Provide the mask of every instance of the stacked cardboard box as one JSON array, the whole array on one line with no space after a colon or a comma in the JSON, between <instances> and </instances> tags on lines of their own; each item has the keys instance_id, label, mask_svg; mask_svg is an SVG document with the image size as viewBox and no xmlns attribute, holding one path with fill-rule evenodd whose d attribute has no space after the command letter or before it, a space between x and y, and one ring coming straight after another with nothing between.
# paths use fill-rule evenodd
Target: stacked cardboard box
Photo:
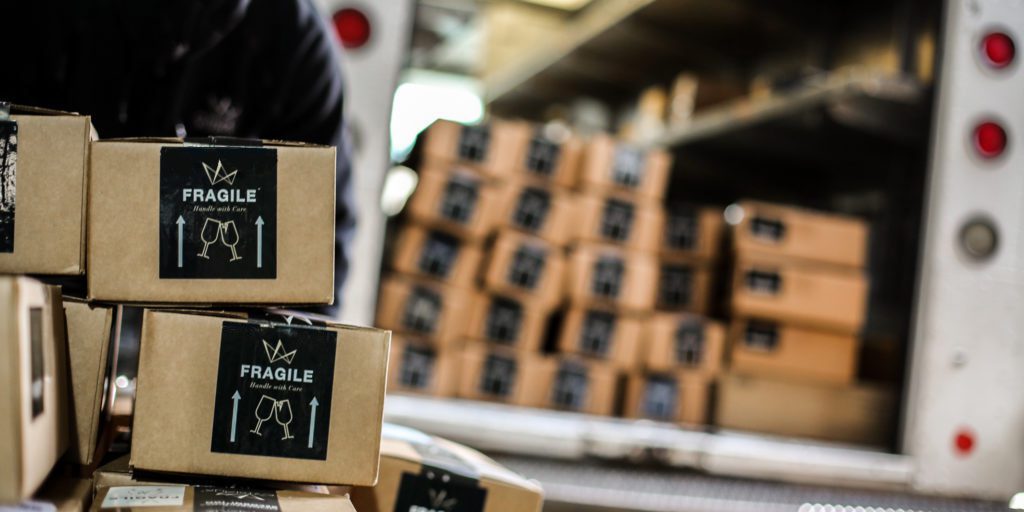
<instances>
[{"instance_id":1,"label":"stacked cardboard box","mask_svg":"<svg viewBox=\"0 0 1024 512\"><path fill-rule=\"evenodd\" d=\"M720 426L763 431L783 435L809 436L843 441L876 444L884 443L889 414L883 404L891 401L885 390L855 384L860 333L865 321L868 283L865 267L868 231L866 223L854 218L772 204L748 201L740 203L744 217L733 229L734 261L731 306L733 318L729 331L729 360L731 375L721 382L717 418ZM843 411L876 408L872 414L858 414L856 425L846 420L847 428L834 428L835 424L848 417ZM774 404L770 414L763 408L749 406L754 403Z\"/></svg>"}]
</instances>

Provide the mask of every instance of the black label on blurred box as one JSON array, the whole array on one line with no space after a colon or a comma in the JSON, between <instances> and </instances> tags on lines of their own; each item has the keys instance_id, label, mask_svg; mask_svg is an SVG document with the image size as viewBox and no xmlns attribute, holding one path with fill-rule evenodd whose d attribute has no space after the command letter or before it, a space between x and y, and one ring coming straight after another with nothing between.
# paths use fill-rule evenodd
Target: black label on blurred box
<instances>
[{"instance_id":1,"label":"black label on blurred box","mask_svg":"<svg viewBox=\"0 0 1024 512\"><path fill-rule=\"evenodd\" d=\"M487 499L487 491L479 486L476 481L452 475L442 470L424 466L419 474L403 473L395 503L394 511L409 512L482 512Z\"/></svg>"},{"instance_id":2,"label":"black label on blurred box","mask_svg":"<svg viewBox=\"0 0 1024 512\"><path fill-rule=\"evenodd\" d=\"M326 460L332 400L337 333L324 328L251 322L226 322L222 326L211 448L212 452Z\"/></svg>"},{"instance_id":3,"label":"black label on blurred box","mask_svg":"<svg viewBox=\"0 0 1024 512\"><path fill-rule=\"evenodd\" d=\"M10 253L14 251L14 244L16 201L18 125L15 121L0 121L0 253Z\"/></svg>"},{"instance_id":4,"label":"black label on blurred box","mask_svg":"<svg viewBox=\"0 0 1024 512\"><path fill-rule=\"evenodd\" d=\"M280 512L280 506L276 491L239 488L226 488L207 486L195 486L194 491L194 512Z\"/></svg>"},{"instance_id":5,"label":"black label on blurred box","mask_svg":"<svg viewBox=\"0 0 1024 512\"><path fill-rule=\"evenodd\" d=\"M160 165L159 248L160 279L275 279L277 274L277 149L256 147L186 146L162 148Z\"/></svg>"}]
</instances>

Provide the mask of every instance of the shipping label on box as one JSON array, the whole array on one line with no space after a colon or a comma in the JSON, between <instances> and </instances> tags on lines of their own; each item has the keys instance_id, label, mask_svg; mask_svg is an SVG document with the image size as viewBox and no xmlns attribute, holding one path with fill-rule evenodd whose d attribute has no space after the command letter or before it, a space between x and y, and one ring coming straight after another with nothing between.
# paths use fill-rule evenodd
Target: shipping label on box
<instances>
[{"instance_id":1,"label":"shipping label on box","mask_svg":"<svg viewBox=\"0 0 1024 512\"><path fill-rule=\"evenodd\" d=\"M100 141L92 146L89 217L89 294L93 299L137 303L328 304L333 301L335 180L335 148L276 142L250 146L194 145L168 140Z\"/></svg>"},{"instance_id":2,"label":"shipping label on box","mask_svg":"<svg viewBox=\"0 0 1024 512\"><path fill-rule=\"evenodd\" d=\"M416 190L410 199L407 207L410 217L418 223L436 229L443 230L464 239L477 240L484 238L493 230L502 209L502 192L478 175L465 170L428 162L426 167L420 171Z\"/></svg>"},{"instance_id":3,"label":"shipping label on box","mask_svg":"<svg viewBox=\"0 0 1024 512\"><path fill-rule=\"evenodd\" d=\"M382 411L389 338L389 332L328 324L311 326L296 319L285 323L147 310L144 316L132 451L132 466L145 470L332 484L368 483L376 479L376 451L367 448L376 443Z\"/></svg>"},{"instance_id":4,"label":"shipping label on box","mask_svg":"<svg viewBox=\"0 0 1024 512\"><path fill-rule=\"evenodd\" d=\"M551 360L537 355L479 342L471 342L464 347L460 364L460 376L458 394L462 398L503 402L523 406L538 407L542 405L550 377Z\"/></svg>"},{"instance_id":5,"label":"shipping label on box","mask_svg":"<svg viewBox=\"0 0 1024 512\"><path fill-rule=\"evenodd\" d=\"M628 252L611 246L589 245L579 245L570 256L568 286L570 299L576 304L586 304L590 303L618 307L630 312L640 312L652 310L655 304L655 297L657 289L658 267L655 258L649 254Z\"/></svg>"},{"instance_id":6,"label":"shipping label on box","mask_svg":"<svg viewBox=\"0 0 1024 512\"><path fill-rule=\"evenodd\" d=\"M462 125L446 120L438 120L426 129L425 152L429 159L459 164L472 168L487 176L504 178L508 177L517 158L523 151L523 146L526 142L519 132L519 123L500 120L494 120L487 124L471 125Z\"/></svg>"},{"instance_id":7,"label":"shipping label on box","mask_svg":"<svg viewBox=\"0 0 1024 512\"><path fill-rule=\"evenodd\" d=\"M566 314L559 340L559 348L561 352L578 354L607 361L617 368L624 370L634 370L638 368L639 345L642 339L642 325L640 320L602 308L582 308L574 307Z\"/></svg>"},{"instance_id":8,"label":"shipping label on box","mask_svg":"<svg viewBox=\"0 0 1024 512\"><path fill-rule=\"evenodd\" d=\"M700 208L681 205L676 205L668 209L665 216L664 228L661 249L665 256L674 257L686 257L706 261L716 259L719 255L724 226L722 209L706 207Z\"/></svg>"},{"instance_id":9,"label":"shipping label on box","mask_svg":"<svg viewBox=\"0 0 1024 512\"><path fill-rule=\"evenodd\" d=\"M277 249L277 181L277 151L273 148L249 148L214 146L161 147L160 154L160 278L219 279L273 279L276 275Z\"/></svg>"},{"instance_id":10,"label":"shipping label on box","mask_svg":"<svg viewBox=\"0 0 1024 512\"><path fill-rule=\"evenodd\" d=\"M653 252L657 249L660 241L664 219L660 208L646 205L641 202L614 197L602 197L585 195L577 199L577 210L576 221L580 224L577 228L577 240L599 242L620 245L630 249Z\"/></svg>"},{"instance_id":11,"label":"shipping label on box","mask_svg":"<svg viewBox=\"0 0 1024 512\"><path fill-rule=\"evenodd\" d=\"M720 371L724 354L725 340L725 329L720 323L697 315L683 313L679 314L662 313L654 316L647 324L645 357L643 363L648 372L663 373L684 370L706 375L715 375Z\"/></svg>"},{"instance_id":12,"label":"shipping label on box","mask_svg":"<svg viewBox=\"0 0 1024 512\"><path fill-rule=\"evenodd\" d=\"M710 387L707 377L689 372L677 371L657 374L630 376L627 383L624 416L628 418L641 418L693 425L702 425L708 423L708 410Z\"/></svg>"},{"instance_id":13,"label":"shipping label on box","mask_svg":"<svg viewBox=\"0 0 1024 512\"><path fill-rule=\"evenodd\" d=\"M533 301L543 307L552 308L562 300L562 282L564 267L564 258L558 249L538 238L510 231L504 231L497 237L485 272L484 281L487 290L497 294L505 294L526 301Z\"/></svg>"},{"instance_id":14,"label":"shipping label on box","mask_svg":"<svg viewBox=\"0 0 1024 512\"><path fill-rule=\"evenodd\" d=\"M573 229L574 198L569 193L526 183L506 183L505 187L507 196L503 208L504 212L502 217L504 225L535 235L555 245L563 245L568 241Z\"/></svg>"},{"instance_id":15,"label":"shipping label on box","mask_svg":"<svg viewBox=\"0 0 1024 512\"><path fill-rule=\"evenodd\" d=\"M352 500L361 512L379 512L402 511L423 512L437 510L456 512L538 512L542 504L542 490L538 485L499 465L491 459L472 449L404 427L384 424L381 446L381 476L375 487L355 487L352 491Z\"/></svg>"},{"instance_id":16,"label":"shipping label on box","mask_svg":"<svg viewBox=\"0 0 1024 512\"><path fill-rule=\"evenodd\" d=\"M465 333L466 325L463 317L467 303L473 292L420 279L413 279L400 276L391 276L382 283L376 317L376 325L383 328L429 340L434 346L447 347L460 342Z\"/></svg>"},{"instance_id":17,"label":"shipping label on box","mask_svg":"<svg viewBox=\"0 0 1024 512\"><path fill-rule=\"evenodd\" d=\"M457 388L459 358L455 350L440 350L423 341L410 338L397 337L392 340L388 377L389 381L388 391L422 393L442 397L454 396Z\"/></svg>"},{"instance_id":18,"label":"shipping label on box","mask_svg":"<svg viewBox=\"0 0 1024 512\"><path fill-rule=\"evenodd\" d=\"M12 106L10 118L0 120L0 273L59 275L82 275L85 270L85 194L89 154L89 141L96 135L87 116L30 107Z\"/></svg>"},{"instance_id":19,"label":"shipping label on box","mask_svg":"<svg viewBox=\"0 0 1024 512\"><path fill-rule=\"evenodd\" d=\"M668 311L686 311L702 314L708 314L711 301L711 269L706 265L686 260L673 260L661 260L659 269L660 273L657 288L657 295L656 306L660 309Z\"/></svg>"},{"instance_id":20,"label":"shipping label on box","mask_svg":"<svg viewBox=\"0 0 1024 512\"><path fill-rule=\"evenodd\" d=\"M617 142L608 135L597 135L589 142L586 151L581 180L581 188L600 193L608 193L638 196L656 200L663 199L672 158L662 150L646 150Z\"/></svg>"},{"instance_id":21,"label":"shipping label on box","mask_svg":"<svg viewBox=\"0 0 1024 512\"><path fill-rule=\"evenodd\" d=\"M397 272L434 278L455 286L469 287L475 284L483 256L482 251L471 243L463 241L452 235L441 231L424 229L413 224L404 227L399 235L394 254L393 267Z\"/></svg>"},{"instance_id":22,"label":"shipping label on box","mask_svg":"<svg viewBox=\"0 0 1024 512\"><path fill-rule=\"evenodd\" d=\"M356 512L347 496L312 493L297 491L262 489L239 486L223 487L206 485L148 484L139 485L104 487L98 489L92 510L98 512L104 510L135 511L159 510L164 511L225 511L240 512L244 511L295 512L303 511L318 512Z\"/></svg>"},{"instance_id":23,"label":"shipping label on box","mask_svg":"<svg viewBox=\"0 0 1024 512\"><path fill-rule=\"evenodd\" d=\"M573 357L564 357L549 369L549 379L550 387L545 404L549 408L601 415L609 415L613 412L617 379L617 372L608 364L595 361L586 361Z\"/></svg>"},{"instance_id":24,"label":"shipping label on box","mask_svg":"<svg viewBox=\"0 0 1024 512\"><path fill-rule=\"evenodd\" d=\"M547 318L547 310L529 301L525 301L499 295L486 295L472 302L472 310L467 320L468 324L467 337L506 346L525 351L539 351L542 342Z\"/></svg>"},{"instance_id":25,"label":"shipping label on box","mask_svg":"<svg viewBox=\"0 0 1024 512\"><path fill-rule=\"evenodd\" d=\"M558 141L545 135L543 128L522 123L519 127L518 136L528 139L523 157L518 160L522 163L514 170L525 176L548 182L559 187L569 188L576 185L582 146L581 142L573 136L562 137Z\"/></svg>"}]
</instances>

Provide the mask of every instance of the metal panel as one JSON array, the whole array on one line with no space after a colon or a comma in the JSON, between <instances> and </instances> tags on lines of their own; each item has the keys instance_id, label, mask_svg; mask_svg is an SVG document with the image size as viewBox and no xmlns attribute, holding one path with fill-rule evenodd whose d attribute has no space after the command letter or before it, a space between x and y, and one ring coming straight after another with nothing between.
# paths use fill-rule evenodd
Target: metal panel
<instances>
[{"instance_id":1,"label":"metal panel","mask_svg":"<svg viewBox=\"0 0 1024 512\"><path fill-rule=\"evenodd\" d=\"M1024 213L1024 124L1020 63L998 72L988 69L979 57L980 39L985 31L997 28L1008 31L1019 44L1024 36L1024 2L1014 0L950 0L947 6L940 80L935 117L924 247L922 252L906 426L904 434L904 451L914 457L916 466L914 485L921 491L955 495L960 494L1005 499L1024 486L1024 344L1020 338L1024 328L1024 250L1020 227ZM993 257L984 261L973 260L959 244L962 225L976 216L991 219L998 232L998 245ZM974 124L989 115L1008 127L1009 151L995 161L984 161L975 154L971 141ZM964 434L962 448L957 449L957 435Z\"/></svg>"}]
</instances>

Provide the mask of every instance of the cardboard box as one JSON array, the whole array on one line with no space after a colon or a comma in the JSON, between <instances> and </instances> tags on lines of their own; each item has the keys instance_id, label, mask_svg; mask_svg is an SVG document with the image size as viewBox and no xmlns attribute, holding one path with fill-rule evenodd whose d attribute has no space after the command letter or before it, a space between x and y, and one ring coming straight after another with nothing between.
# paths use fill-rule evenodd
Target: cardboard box
<instances>
[{"instance_id":1,"label":"cardboard box","mask_svg":"<svg viewBox=\"0 0 1024 512\"><path fill-rule=\"evenodd\" d=\"M454 397L458 386L459 364L460 357L457 350L453 349L440 350L433 347L429 342L401 336L392 338L388 377L388 392L408 392L443 397Z\"/></svg>"},{"instance_id":2,"label":"cardboard box","mask_svg":"<svg viewBox=\"0 0 1024 512\"><path fill-rule=\"evenodd\" d=\"M90 480L58 476L54 476L47 480L40 490L30 499L17 506L11 508L0 506L0 510L15 512L15 511L34 512L88 512L92 499L92 484Z\"/></svg>"},{"instance_id":3,"label":"cardboard box","mask_svg":"<svg viewBox=\"0 0 1024 512\"><path fill-rule=\"evenodd\" d=\"M544 406L548 408L597 415L611 415L614 411L618 378L618 373L610 364L592 360L586 360L573 356L559 356L554 365L548 365L549 376L546 380L548 391L545 395Z\"/></svg>"},{"instance_id":4,"label":"cardboard box","mask_svg":"<svg viewBox=\"0 0 1024 512\"><path fill-rule=\"evenodd\" d=\"M784 436L815 438L850 443L880 446L891 442L894 416L896 412L896 394L893 389L874 385L836 386L806 384L727 374L719 381L715 422L722 428L753 431Z\"/></svg>"},{"instance_id":5,"label":"cardboard box","mask_svg":"<svg viewBox=\"0 0 1024 512\"><path fill-rule=\"evenodd\" d=\"M119 312L121 308L98 305L91 305L77 299L65 298L63 303L67 326L67 344L71 390L71 434L69 456L75 463L88 466L98 457L96 452L101 429L109 415L104 409L104 404L112 400L113 387L110 372L110 348L116 343Z\"/></svg>"},{"instance_id":6,"label":"cardboard box","mask_svg":"<svg viewBox=\"0 0 1024 512\"><path fill-rule=\"evenodd\" d=\"M542 348L548 317L548 310L531 302L503 296L481 294L472 301L468 316L465 320L467 327L466 337L506 346L519 350L530 352L537 352Z\"/></svg>"},{"instance_id":7,"label":"cardboard box","mask_svg":"<svg viewBox=\"0 0 1024 512\"><path fill-rule=\"evenodd\" d=\"M410 218L418 223L453 234L462 238L472 240L479 240L489 235L495 227L501 214L502 192L495 184L488 182L485 178L467 170L436 163L429 163L420 171L418 184L406 207Z\"/></svg>"},{"instance_id":8,"label":"cardboard box","mask_svg":"<svg viewBox=\"0 0 1024 512\"><path fill-rule=\"evenodd\" d=\"M712 376L716 375L721 370L725 351L725 328L718 322L698 315L683 313L675 314L664 313L656 315L648 321L645 335L646 345L644 352L643 366L650 373L666 373L684 369L691 373Z\"/></svg>"},{"instance_id":9,"label":"cardboard box","mask_svg":"<svg viewBox=\"0 0 1024 512\"><path fill-rule=\"evenodd\" d=\"M630 312L644 312L654 309L659 269L656 257L643 253L629 252L612 246L587 244L578 246L570 255L567 284L569 297L574 304L595 304L615 307Z\"/></svg>"},{"instance_id":10,"label":"cardboard box","mask_svg":"<svg viewBox=\"0 0 1024 512\"><path fill-rule=\"evenodd\" d=\"M556 138L548 136L544 126L518 122L516 134L522 140L516 144L522 149L522 155L514 161L519 163L512 168L514 178L523 178L536 182L563 188L574 188L578 181L583 148L583 143L575 136L567 135Z\"/></svg>"},{"instance_id":11,"label":"cardboard box","mask_svg":"<svg viewBox=\"0 0 1024 512\"><path fill-rule=\"evenodd\" d=\"M438 279L454 286L465 287L472 287L477 279L483 257L481 249L474 244L465 242L447 233L434 230L429 230L413 225L406 225L399 235L394 254L393 267L398 272Z\"/></svg>"},{"instance_id":12,"label":"cardboard box","mask_svg":"<svg viewBox=\"0 0 1024 512\"><path fill-rule=\"evenodd\" d=\"M734 227L733 241L735 252L741 257L760 254L814 263L830 264L856 268L864 267L867 254L868 226L863 220L852 217L763 202L745 201L740 203L743 213L742 221Z\"/></svg>"},{"instance_id":13,"label":"cardboard box","mask_svg":"<svg viewBox=\"0 0 1024 512\"><path fill-rule=\"evenodd\" d=\"M90 297L97 300L140 303L243 304L331 304L334 296L335 202L335 148L294 143L265 142L260 146L187 145L176 139L101 141L92 145L89 196L88 264Z\"/></svg>"},{"instance_id":14,"label":"cardboard box","mask_svg":"<svg viewBox=\"0 0 1024 512\"><path fill-rule=\"evenodd\" d=\"M639 367L640 345L643 338L643 325L641 319L618 313L606 308L594 307L589 308L576 306L570 309L566 314L558 341L558 348L560 352L592 357L606 361L616 368L625 371L636 371Z\"/></svg>"},{"instance_id":15,"label":"cardboard box","mask_svg":"<svg viewBox=\"0 0 1024 512\"><path fill-rule=\"evenodd\" d=\"M458 395L461 398L499 402L530 407L539 407L543 404L551 373L552 360L538 355L480 342L470 342L462 349Z\"/></svg>"},{"instance_id":16,"label":"cardboard box","mask_svg":"<svg viewBox=\"0 0 1024 512\"><path fill-rule=\"evenodd\" d=\"M832 270L788 265L762 260L739 260L735 266L731 303L733 315L739 317L761 318L850 333L858 332L864 323L868 288L867 278L860 271L836 269Z\"/></svg>"},{"instance_id":17,"label":"cardboard box","mask_svg":"<svg viewBox=\"0 0 1024 512\"><path fill-rule=\"evenodd\" d=\"M711 308L712 282L712 270L709 264L691 260L687 258L663 258L659 263L659 277L657 287L656 308L668 311L687 311L705 315L709 314Z\"/></svg>"},{"instance_id":18,"label":"cardboard box","mask_svg":"<svg viewBox=\"0 0 1024 512\"><path fill-rule=\"evenodd\" d=\"M717 259L720 254L724 229L723 212L721 208L699 207L684 205L672 205L666 211L661 243L661 250L663 255L670 258L688 258L707 261Z\"/></svg>"},{"instance_id":19,"label":"cardboard box","mask_svg":"<svg viewBox=\"0 0 1024 512\"><path fill-rule=\"evenodd\" d=\"M624 416L628 418L656 420L691 425L704 425L708 423L709 415L709 399L710 389L708 377L697 373L678 371L663 374L631 375L627 381L624 411Z\"/></svg>"},{"instance_id":20,"label":"cardboard box","mask_svg":"<svg viewBox=\"0 0 1024 512\"><path fill-rule=\"evenodd\" d=\"M527 182L512 182L503 184L506 197L503 201L503 211L500 218L500 226L519 230L539 237L557 246L565 245L576 228L575 207L576 197L569 192L556 190Z\"/></svg>"},{"instance_id":21,"label":"cardboard box","mask_svg":"<svg viewBox=\"0 0 1024 512\"><path fill-rule=\"evenodd\" d=\"M485 289L490 292L532 302L546 308L553 308L561 302L563 293L564 256L560 250L548 243L536 237L511 231L504 231L499 234L490 253L484 276Z\"/></svg>"},{"instance_id":22,"label":"cardboard box","mask_svg":"<svg viewBox=\"0 0 1024 512\"><path fill-rule=\"evenodd\" d=\"M470 168L489 176L503 178L508 177L516 166L514 163L522 158L524 150L523 146L527 141L521 134L521 129L516 122L495 119L485 124L471 125L463 125L447 120L436 120L425 132L425 147L424 152L427 158L439 161L453 163Z\"/></svg>"},{"instance_id":23,"label":"cardboard box","mask_svg":"<svg viewBox=\"0 0 1024 512\"><path fill-rule=\"evenodd\" d=\"M585 242L596 242L621 245L629 249L652 252L657 250L662 236L664 219L661 208L650 205L645 200L631 200L618 197L602 197L582 194L577 200L577 212L574 220L577 240Z\"/></svg>"},{"instance_id":24,"label":"cardboard box","mask_svg":"<svg viewBox=\"0 0 1024 512\"><path fill-rule=\"evenodd\" d=\"M10 120L0 122L0 273L79 275L85 273L85 195L90 142L95 136L89 117L49 110L14 106Z\"/></svg>"},{"instance_id":25,"label":"cardboard box","mask_svg":"<svg viewBox=\"0 0 1024 512\"><path fill-rule=\"evenodd\" d=\"M786 380L839 385L851 384L855 379L857 368L859 344L856 336L852 335L804 328L796 326L755 320L734 320L730 330L730 367L733 373Z\"/></svg>"},{"instance_id":26,"label":"cardboard box","mask_svg":"<svg viewBox=\"0 0 1024 512\"><path fill-rule=\"evenodd\" d=\"M328 323L311 325L296 316L288 323L197 313L146 310L143 319L130 465L141 470L341 485L346 484L373 485L377 476L379 437L385 388L390 332Z\"/></svg>"},{"instance_id":27,"label":"cardboard box","mask_svg":"<svg viewBox=\"0 0 1024 512\"><path fill-rule=\"evenodd\" d=\"M310 493L298 491L247 488L243 487L223 487L202 485L160 484L105 487L98 489L91 511L115 510L127 512L146 512L152 510L169 511L228 510L275 510L283 512L356 512L348 496Z\"/></svg>"},{"instance_id":28,"label":"cardboard box","mask_svg":"<svg viewBox=\"0 0 1024 512\"><path fill-rule=\"evenodd\" d=\"M31 496L43 482L68 445L68 428L66 378L67 367L66 334L59 287L44 285L34 279L0 276L0 364L0 389L5 390L0 397L0 408L5 419L0 425L0 472L0 504L16 504Z\"/></svg>"},{"instance_id":29,"label":"cardboard box","mask_svg":"<svg viewBox=\"0 0 1024 512\"><path fill-rule=\"evenodd\" d=\"M543 491L537 483L524 478L477 451L458 444L411 429L385 423L382 434L380 479L375 487L356 487L351 490L352 501L360 512L421 511L448 509L469 512L540 512L543 500Z\"/></svg>"},{"instance_id":30,"label":"cardboard box","mask_svg":"<svg viewBox=\"0 0 1024 512\"><path fill-rule=\"evenodd\" d=\"M580 181L581 189L601 193L613 193L635 195L653 200L659 200L664 197L672 157L663 150L644 150L618 142L605 133L592 138L586 147Z\"/></svg>"},{"instance_id":31,"label":"cardboard box","mask_svg":"<svg viewBox=\"0 0 1024 512\"><path fill-rule=\"evenodd\" d=\"M473 295L471 291L447 286L427 280L400 276L392 276L385 279L381 285L375 325L379 327L397 332L427 339L440 348L455 346L460 343L465 333L465 314Z\"/></svg>"}]
</instances>

